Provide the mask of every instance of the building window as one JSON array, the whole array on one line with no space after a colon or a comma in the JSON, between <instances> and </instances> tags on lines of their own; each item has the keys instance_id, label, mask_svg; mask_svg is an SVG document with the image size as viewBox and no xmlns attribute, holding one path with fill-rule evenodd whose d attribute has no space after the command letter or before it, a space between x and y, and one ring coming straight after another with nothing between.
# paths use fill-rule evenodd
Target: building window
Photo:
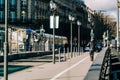
<instances>
[{"instance_id":1,"label":"building window","mask_svg":"<svg viewBox=\"0 0 120 80\"><path fill-rule=\"evenodd\" d=\"M37 6L37 1L35 1L34 5Z\"/></svg>"},{"instance_id":2,"label":"building window","mask_svg":"<svg viewBox=\"0 0 120 80\"><path fill-rule=\"evenodd\" d=\"M10 4L13 6L15 6L17 4L17 0L10 0Z\"/></svg>"},{"instance_id":3,"label":"building window","mask_svg":"<svg viewBox=\"0 0 120 80\"><path fill-rule=\"evenodd\" d=\"M37 12L35 12L34 15L34 19L37 20Z\"/></svg>"},{"instance_id":4,"label":"building window","mask_svg":"<svg viewBox=\"0 0 120 80\"><path fill-rule=\"evenodd\" d=\"M27 0L21 0L21 5L22 9L26 9L27 7Z\"/></svg>"},{"instance_id":5,"label":"building window","mask_svg":"<svg viewBox=\"0 0 120 80\"><path fill-rule=\"evenodd\" d=\"M4 8L5 2L5 0L0 0L0 8Z\"/></svg>"},{"instance_id":6,"label":"building window","mask_svg":"<svg viewBox=\"0 0 120 80\"><path fill-rule=\"evenodd\" d=\"M0 22L3 22L5 18L4 17L4 13L5 15L4 11L0 11Z\"/></svg>"},{"instance_id":7,"label":"building window","mask_svg":"<svg viewBox=\"0 0 120 80\"><path fill-rule=\"evenodd\" d=\"M2 5L6 2L4 0L0 0L0 5Z\"/></svg>"},{"instance_id":8,"label":"building window","mask_svg":"<svg viewBox=\"0 0 120 80\"><path fill-rule=\"evenodd\" d=\"M10 22L15 22L16 16L16 15L15 11L11 11L10 14Z\"/></svg>"},{"instance_id":9,"label":"building window","mask_svg":"<svg viewBox=\"0 0 120 80\"><path fill-rule=\"evenodd\" d=\"M26 5L27 5L27 0L22 0L21 3L23 6Z\"/></svg>"},{"instance_id":10,"label":"building window","mask_svg":"<svg viewBox=\"0 0 120 80\"><path fill-rule=\"evenodd\" d=\"M16 0L11 0L11 5L16 5Z\"/></svg>"},{"instance_id":11,"label":"building window","mask_svg":"<svg viewBox=\"0 0 120 80\"><path fill-rule=\"evenodd\" d=\"M10 8L15 9L17 5L17 0L10 0Z\"/></svg>"}]
</instances>

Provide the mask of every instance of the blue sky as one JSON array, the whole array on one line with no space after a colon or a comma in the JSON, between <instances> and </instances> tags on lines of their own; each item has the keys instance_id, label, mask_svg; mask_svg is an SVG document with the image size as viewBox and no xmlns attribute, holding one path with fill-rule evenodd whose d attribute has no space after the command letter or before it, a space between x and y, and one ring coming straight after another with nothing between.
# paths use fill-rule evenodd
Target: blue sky
<instances>
[{"instance_id":1,"label":"blue sky","mask_svg":"<svg viewBox=\"0 0 120 80\"><path fill-rule=\"evenodd\" d=\"M100 11L101 10L105 12L102 12L106 15L110 15L114 17L115 18L116 18L117 12L117 0L84 0L85 4L93 10Z\"/></svg>"}]
</instances>

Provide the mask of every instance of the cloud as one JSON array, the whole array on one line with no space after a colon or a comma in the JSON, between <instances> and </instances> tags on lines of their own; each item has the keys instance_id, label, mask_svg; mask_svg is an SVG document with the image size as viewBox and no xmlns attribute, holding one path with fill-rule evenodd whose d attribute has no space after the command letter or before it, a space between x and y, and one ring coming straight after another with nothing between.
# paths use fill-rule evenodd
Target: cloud
<instances>
[{"instance_id":1,"label":"cloud","mask_svg":"<svg viewBox=\"0 0 120 80\"><path fill-rule=\"evenodd\" d=\"M117 18L117 11L115 10L111 10L110 12L110 10L105 14L107 15L114 16L112 17Z\"/></svg>"},{"instance_id":2,"label":"cloud","mask_svg":"<svg viewBox=\"0 0 120 80\"><path fill-rule=\"evenodd\" d=\"M116 0L84 0L86 5L92 9L96 10L105 9L105 10L114 9L116 8L116 2L117 4Z\"/></svg>"},{"instance_id":3,"label":"cloud","mask_svg":"<svg viewBox=\"0 0 120 80\"><path fill-rule=\"evenodd\" d=\"M84 0L85 4L93 10L100 11L100 10L104 10L105 12L104 11L105 14L114 16L116 19L117 15L116 17L117 11L117 0Z\"/></svg>"}]
</instances>

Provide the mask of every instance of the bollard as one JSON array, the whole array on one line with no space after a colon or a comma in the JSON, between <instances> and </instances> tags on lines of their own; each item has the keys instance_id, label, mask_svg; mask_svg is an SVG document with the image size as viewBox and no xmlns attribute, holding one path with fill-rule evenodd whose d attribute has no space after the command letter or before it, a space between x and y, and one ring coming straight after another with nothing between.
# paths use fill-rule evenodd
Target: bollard
<instances>
[{"instance_id":1,"label":"bollard","mask_svg":"<svg viewBox=\"0 0 120 80\"><path fill-rule=\"evenodd\" d=\"M80 51L79 55L83 54L82 53L82 48L80 46Z\"/></svg>"},{"instance_id":2,"label":"bollard","mask_svg":"<svg viewBox=\"0 0 120 80\"><path fill-rule=\"evenodd\" d=\"M80 47L80 55L82 55L82 47Z\"/></svg>"},{"instance_id":3,"label":"bollard","mask_svg":"<svg viewBox=\"0 0 120 80\"><path fill-rule=\"evenodd\" d=\"M75 46L74 53L74 57L76 57L76 48Z\"/></svg>"},{"instance_id":4,"label":"bollard","mask_svg":"<svg viewBox=\"0 0 120 80\"><path fill-rule=\"evenodd\" d=\"M80 56L81 50L81 46L79 49L78 55Z\"/></svg>"},{"instance_id":5,"label":"bollard","mask_svg":"<svg viewBox=\"0 0 120 80\"><path fill-rule=\"evenodd\" d=\"M83 47L80 49L82 49L81 54L83 54Z\"/></svg>"},{"instance_id":6,"label":"bollard","mask_svg":"<svg viewBox=\"0 0 120 80\"><path fill-rule=\"evenodd\" d=\"M70 58L69 53L69 48L67 48L68 60Z\"/></svg>"},{"instance_id":7,"label":"bollard","mask_svg":"<svg viewBox=\"0 0 120 80\"><path fill-rule=\"evenodd\" d=\"M81 47L80 49L80 53L82 56L83 52L83 47Z\"/></svg>"},{"instance_id":8,"label":"bollard","mask_svg":"<svg viewBox=\"0 0 120 80\"><path fill-rule=\"evenodd\" d=\"M64 59L66 62L66 52L64 47Z\"/></svg>"},{"instance_id":9,"label":"bollard","mask_svg":"<svg viewBox=\"0 0 120 80\"><path fill-rule=\"evenodd\" d=\"M76 56L78 56L78 49L76 47Z\"/></svg>"},{"instance_id":10,"label":"bollard","mask_svg":"<svg viewBox=\"0 0 120 80\"><path fill-rule=\"evenodd\" d=\"M59 47L59 62L61 62L61 58L60 49Z\"/></svg>"},{"instance_id":11,"label":"bollard","mask_svg":"<svg viewBox=\"0 0 120 80\"><path fill-rule=\"evenodd\" d=\"M73 57L75 57L75 47L73 47Z\"/></svg>"},{"instance_id":12,"label":"bollard","mask_svg":"<svg viewBox=\"0 0 120 80\"><path fill-rule=\"evenodd\" d=\"M73 54L74 56L72 57L75 57L75 47L73 47Z\"/></svg>"}]
</instances>

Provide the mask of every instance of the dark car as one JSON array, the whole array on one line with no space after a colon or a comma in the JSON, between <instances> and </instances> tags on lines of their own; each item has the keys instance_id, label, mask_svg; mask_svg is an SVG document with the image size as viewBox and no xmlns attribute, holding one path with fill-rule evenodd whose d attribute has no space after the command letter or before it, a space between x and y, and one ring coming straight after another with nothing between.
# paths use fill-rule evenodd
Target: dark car
<instances>
[{"instance_id":1,"label":"dark car","mask_svg":"<svg viewBox=\"0 0 120 80\"><path fill-rule=\"evenodd\" d=\"M95 51L99 52L100 51L101 51L103 46L102 43L96 43L95 47Z\"/></svg>"}]
</instances>

